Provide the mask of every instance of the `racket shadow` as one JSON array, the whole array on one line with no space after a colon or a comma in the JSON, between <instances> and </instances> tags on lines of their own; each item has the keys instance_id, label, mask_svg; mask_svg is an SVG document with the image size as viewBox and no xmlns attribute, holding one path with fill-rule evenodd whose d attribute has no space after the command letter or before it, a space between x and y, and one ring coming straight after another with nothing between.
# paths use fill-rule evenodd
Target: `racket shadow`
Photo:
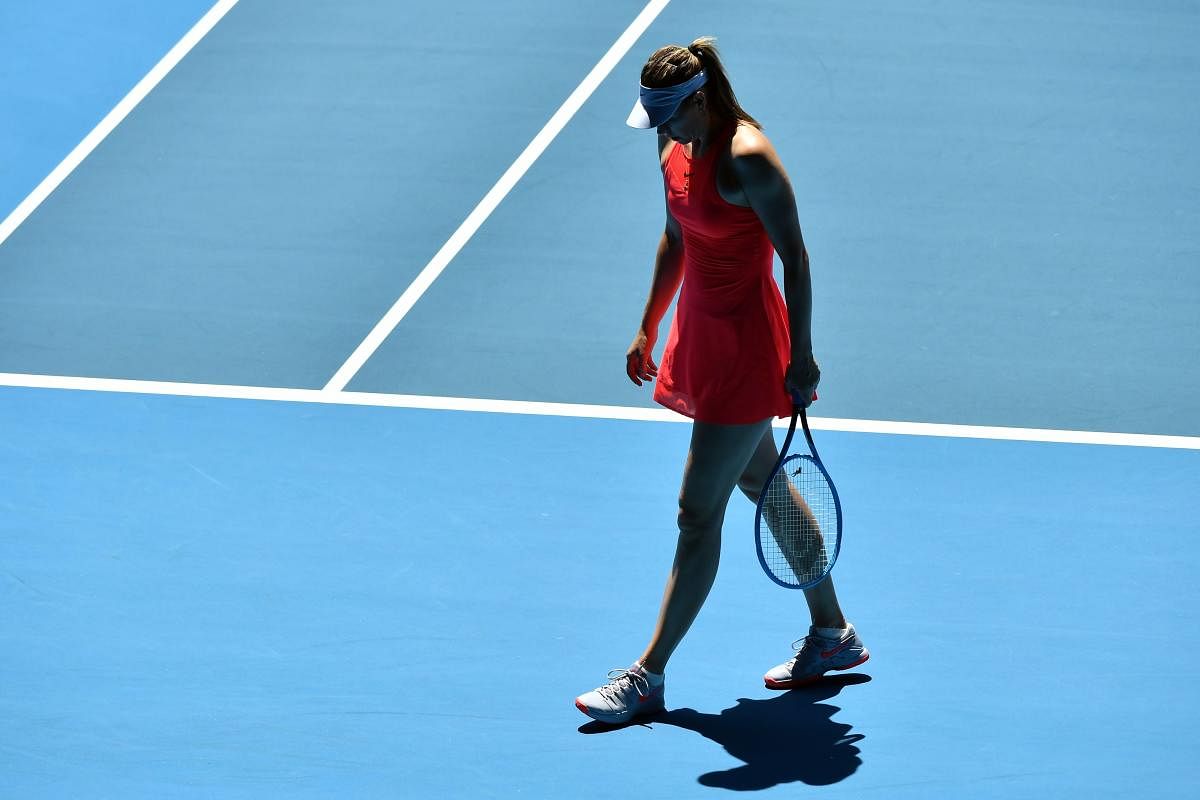
<instances>
[{"instance_id":1,"label":"racket shadow","mask_svg":"<svg viewBox=\"0 0 1200 800\"><path fill-rule=\"evenodd\" d=\"M766 700L739 699L736 705L714 714L687 708L671 710L642 720L641 725L666 724L694 731L720 745L730 754L745 763L735 768L701 774L697 779L701 785L740 791L756 791L787 783L800 782L810 785L832 785L852 775L862 763L861 750L855 745L865 737L860 733L851 733L852 726L831 719L841 708L821 702L836 696L843 687L870 682L870 676L862 673L826 677L810 686L786 692ZM600 733L620 728L593 722L578 728L583 733Z\"/></svg>"}]
</instances>

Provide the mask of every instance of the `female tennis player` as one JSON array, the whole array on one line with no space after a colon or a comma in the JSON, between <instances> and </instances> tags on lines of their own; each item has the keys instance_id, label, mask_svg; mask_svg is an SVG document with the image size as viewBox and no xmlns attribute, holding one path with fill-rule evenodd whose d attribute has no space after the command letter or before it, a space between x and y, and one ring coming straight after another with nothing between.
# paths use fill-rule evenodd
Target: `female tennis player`
<instances>
[{"instance_id":1,"label":"female tennis player","mask_svg":"<svg viewBox=\"0 0 1200 800\"><path fill-rule=\"evenodd\" d=\"M694 420L679 500L679 537L656 628L642 656L629 667L610 671L608 683L575 699L577 708L598 721L617 724L664 709L665 667L708 596L718 568L722 519L735 486L755 503L778 456L770 426L772 418L791 415L794 397L807 407L821 375L811 350L811 289L808 257L802 238L793 190L779 159L758 123L738 104L711 38L700 38L687 47L669 45L656 51L642 68L640 96L627 122L632 128L657 128L659 160L666 188L666 226L658 247L650 292L640 324L626 356L628 377L637 385L656 380L654 400ZM846 669L866 661L869 652L840 609L831 578L805 593L812 623L807 636L793 644L795 656L764 675L767 688L788 689L816 679L830 669ZM679 300L660 366L652 358L660 325L678 290ZM771 271L775 252L783 265L784 291L782 296Z\"/></svg>"}]
</instances>

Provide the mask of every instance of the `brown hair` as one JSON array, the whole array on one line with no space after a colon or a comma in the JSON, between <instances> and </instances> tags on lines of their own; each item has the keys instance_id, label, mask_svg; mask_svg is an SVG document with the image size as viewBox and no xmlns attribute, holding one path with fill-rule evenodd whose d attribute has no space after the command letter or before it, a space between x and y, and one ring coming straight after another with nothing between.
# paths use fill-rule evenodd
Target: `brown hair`
<instances>
[{"instance_id":1,"label":"brown hair","mask_svg":"<svg viewBox=\"0 0 1200 800\"><path fill-rule=\"evenodd\" d=\"M668 45L659 49L652 54L642 69L640 83L650 88L661 88L681 83L695 76L702 68L705 72L707 80L704 87L712 110L720 119L741 121L761 129L761 124L746 112L737 101L718 53L715 39L711 37L700 37L687 47Z\"/></svg>"}]
</instances>

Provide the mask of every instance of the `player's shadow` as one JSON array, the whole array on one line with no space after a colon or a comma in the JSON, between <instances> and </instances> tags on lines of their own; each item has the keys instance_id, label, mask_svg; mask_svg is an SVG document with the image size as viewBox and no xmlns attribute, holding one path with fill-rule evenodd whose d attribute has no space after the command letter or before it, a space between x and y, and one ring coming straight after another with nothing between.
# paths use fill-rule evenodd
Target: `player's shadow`
<instances>
[{"instance_id":1,"label":"player's shadow","mask_svg":"<svg viewBox=\"0 0 1200 800\"><path fill-rule=\"evenodd\" d=\"M852 725L833 721L832 716L842 709L820 702L836 696L843 687L867 682L872 679L866 674L849 674L824 678L808 687L787 692L766 700L739 699L736 705L717 714L704 713L688 708L671 710L646 719L645 723L672 725L694 731L723 746L728 753L744 762L741 766L699 775L698 782L706 786L740 791L763 790L777 785L799 781L811 785L831 785L851 776L862 763L857 743L865 737L860 733L851 733ZM578 729L583 733L598 733L614 730L613 726L592 722Z\"/></svg>"}]
</instances>

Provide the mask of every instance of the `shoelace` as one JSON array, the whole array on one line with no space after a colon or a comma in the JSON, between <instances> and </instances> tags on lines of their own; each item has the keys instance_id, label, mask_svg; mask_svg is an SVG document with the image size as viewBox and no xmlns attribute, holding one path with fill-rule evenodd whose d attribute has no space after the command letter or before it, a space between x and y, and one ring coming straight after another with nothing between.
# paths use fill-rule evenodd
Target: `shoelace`
<instances>
[{"instance_id":1,"label":"shoelace","mask_svg":"<svg viewBox=\"0 0 1200 800\"><path fill-rule=\"evenodd\" d=\"M791 646L797 657L807 644L810 638L815 638L809 635L792 642Z\"/></svg>"},{"instance_id":2,"label":"shoelace","mask_svg":"<svg viewBox=\"0 0 1200 800\"><path fill-rule=\"evenodd\" d=\"M809 642L811 640L829 641L821 637L810 634L802 638L794 641L791 646L794 652L793 663L797 660L804 648ZM838 641L845 641L844 637L843 639Z\"/></svg>"},{"instance_id":3,"label":"shoelace","mask_svg":"<svg viewBox=\"0 0 1200 800\"><path fill-rule=\"evenodd\" d=\"M792 663L796 661L803 650L808 644L810 640L819 640L823 638L809 634L802 638L794 641L791 645L794 652Z\"/></svg>"},{"instance_id":4,"label":"shoelace","mask_svg":"<svg viewBox=\"0 0 1200 800\"><path fill-rule=\"evenodd\" d=\"M612 701L619 701L625 690L619 685L624 681L628 681L633 686L640 696L648 696L650 692L650 685L644 675L634 672L627 668L618 668L609 671L608 676L609 682L598 690L600 694Z\"/></svg>"}]
</instances>

